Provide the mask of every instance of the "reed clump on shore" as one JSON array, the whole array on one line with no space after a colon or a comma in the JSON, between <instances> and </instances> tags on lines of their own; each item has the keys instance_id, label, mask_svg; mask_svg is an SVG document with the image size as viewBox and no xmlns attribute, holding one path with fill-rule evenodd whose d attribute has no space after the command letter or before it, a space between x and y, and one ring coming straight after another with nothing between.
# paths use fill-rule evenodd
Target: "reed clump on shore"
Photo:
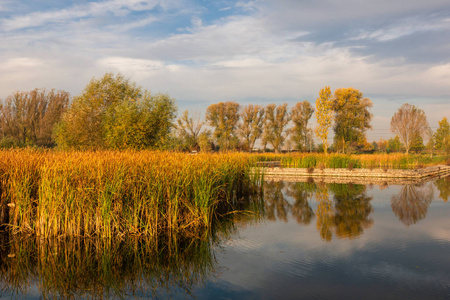
<instances>
[{"instance_id":1,"label":"reed clump on shore","mask_svg":"<svg viewBox=\"0 0 450 300\"><path fill-rule=\"evenodd\" d=\"M376 168L401 169L416 169L431 165L444 164L449 157L439 156L430 157L430 155L410 155L398 153L388 154L335 154L299 153L277 154L265 154L258 154L258 161L268 161L275 160L280 161L282 167L291 168L316 168L320 166L327 168L354 168L363 168L372 169Z\"/></svg>"},{"instance_id":2,"label":"reed clump on shore","mask_svg":"<svg viewBox=\"0 0 450 300\"><path fill-rule=\"evenodd\" d=\"M219 213L234 210L244 196L257 192L261 178L260 174L250 173L253 157L245 154L208 154L191 155L178 153L151 151L63 151L25 150L0 151L0 174L1 208L0 223L7 226L13 233L29 233L43 237L62 236L90 236L111 237L131 234L156 236L161 232L194 231L198 228L210 227Z\"/></svg>"}]
</instances>

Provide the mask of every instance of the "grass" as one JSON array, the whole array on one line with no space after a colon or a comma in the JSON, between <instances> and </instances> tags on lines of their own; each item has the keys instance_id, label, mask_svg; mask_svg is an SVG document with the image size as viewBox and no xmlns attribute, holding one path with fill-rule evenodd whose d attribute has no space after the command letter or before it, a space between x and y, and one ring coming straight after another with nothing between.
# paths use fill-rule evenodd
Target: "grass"
<instances>
[{"instance_id":1,"label":"grass","mask_svg":"<svg viewBox=\"0 0 450 300\"><path fill-rule=\"evenodd\" d=\"M1 198L0 207L3 211L4 219L1 223L6 223L13 233L29 233L44 237L67 235L88 237L97 236L108 238L130 234L156 236L162 232L196 231L200 228L210 227L219 214L233 211L246 195L257 193L261 178L261 174L252 175L249 170L255 158L246 154L208 154L191 155L179 153L143 151L62 152L37 150L10 150L0 152L0 184Z\"/></svg>"},{"instance_id":2,"label":"grass","mask_svg":"<svg viewBox=\"0 0 450 300\"><path fill-rule=\"evenodd\" d=\"M428 155L409 155L396 153L392 154L361 154L357 155L331 154L290 153L288 154L261 154L257 157L259 161L273 161L277 160L281 161L281 166L289 168L345 168L349 169L362 168L373 169L377 168L402 169L413 169L420 168L431 165L444 164L448 163L449 158L444 156L437 156L431 157Z\"/></svg>"}]
</instances>

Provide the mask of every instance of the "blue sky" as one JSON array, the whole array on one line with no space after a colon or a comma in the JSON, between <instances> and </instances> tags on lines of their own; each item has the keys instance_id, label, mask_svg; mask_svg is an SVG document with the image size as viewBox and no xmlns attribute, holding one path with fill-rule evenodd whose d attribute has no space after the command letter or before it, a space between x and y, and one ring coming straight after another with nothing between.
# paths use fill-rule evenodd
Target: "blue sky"
<instances>
[{"instance_id":1,"label":"blue sky","mask_svg":"<svg viewBox=\"0 0 450 300\"><path fill-rule=\"evenodd\" d=\"M328 84L332 90L342 87L356 87L373 101L373 131L368 133L369 141L391 136L389 129L390 118L403 103L415 104L424 110L433 129L444 116L450 117L450 2L446 0L381 0L377 1L355 0L276 0L234 1L164 0L42 1L0 0L0 98L4 98L17 90L30 90L36 88L63 89L77 96L92 77L99 77L108 72L120 73L153 92L164 92L175 98L181 111L186 109L204 111L209 104L230 100L243 104L287 103L291 106L304 99L314 103L321 88Z\"/></svg>"}]
</instances>

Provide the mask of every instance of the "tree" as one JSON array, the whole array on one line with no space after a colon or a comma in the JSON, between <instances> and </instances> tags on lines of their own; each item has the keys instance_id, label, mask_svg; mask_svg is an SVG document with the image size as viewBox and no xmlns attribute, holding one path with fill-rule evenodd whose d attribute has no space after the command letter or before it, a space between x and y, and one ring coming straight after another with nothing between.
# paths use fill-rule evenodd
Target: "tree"
<instances>
[{"instance_id":1,"label":"tree","mask_svg":"<svg viewBox=\"0 0 450 300\"><path fill-rule=\"evenodd\" d=\"M183 114L177 121L176 127L178 131L180 137L184 146L190 151L194 150L195 148L199 146L199 135L204 124L204 122L200 120L200 113L194 113L194 117L189 117L189 112L187 109Z\"/></svg>"},{"instance_id":2,"label":"tree","mask_svg":"<svg viewBox=\"0 0 450 300\"><path fill-rule=\"evenodd\" d=\"M261 135L263 130L264 112L264 108L258 105L249 104L241 111L240 116L241 121L238 125L238 133L244 141L246 148L251 152L254 147L256 141Z\"/></svg>"},{"instance_id":3,"label":"tree","mask_svg":"<svg viewBox=\"0 0 450 300\"><path fill-rule=\"evenodd\" d=\"M210 130L204 130L199 136L198 141L200 149L200 151L205 152L209 152L213 150L214 146L214 145L211 139L212 134Z\"/></svg>"},{"instance_id":4,"label":"tree","mask_svg":"<svg viewBox=\"0 0 450 300\"><path fill-rule=\"evenodd\" d=\"M391 151L395 151L396 152L400 151L403 145L402 144L399 137L397 135L393 138L390 138L388 141L387 150Z\"/></svg>"},{"instance_id":5,"label":"tree","mask_svg":"<svg viewBox=\"0 0 450 300\"><path fill-rule=\"evenodd\" d=\"M411 144L410 151L413 151L417 153L421 152L425 147L422 136L418 135L420 134L415 134L412 139Z\"/></svg>"},{"instance_id":6,"label":"tree","mask_svg":"<svg viewBox=\"0 0 450 300\"><path fill-rule=\"evenodd\" d=\"M330 128L332 124L333 114L331 96L331 91L329 86L325 86L327 87L322 88L319 94L319 98L316 99L316 115L317 121L316 134L322 142L325 154L327 153L328 145L327 141L329 128Z\"/></svg>"},{"instance_id":7,"label":"tree","mask_svg":"<svg viewBox=\"0 0 450 300\"><path fill-rule=\"evenodd\" d=\"M335 123L334 128L335 135L334 137L337 150L342 149L344 153L349 142L360 148L363 147L366 141L365 132L368 129L372 128L370 122L372 118L372 114L369 112L369 108L372 107L372 101L368 98L363 98L363 94L359 90L352 88L340 88L335 91L333 100L332 101L332 108L335 114L334 119Z\"/></svg>"},{"instance_id":8,"label":"tree","mask_svg":"<svg viewBox=\"0 0 450 300\"><path fill-rule=\"evenodd\" d=\"M293 122L293 127L291 131L292 135L292 139L295 144L297 149L302 150L307 149L310 142L310 137L309 132L308 123L313 114L315 110L307 100L297 103L291 110L290 115Z\"/></svg>"},{"instance_id":9,"label":"tree","mask_svg":"<svg viewBox=\"0 0 450 300\"><path fill-rule=\"evenodd\" d=\"M280 152L286 138L285 132L287 124L289 123L290 119L286 102L282 105L276 106L275 104L271 104L266 107L265 112L265 127L264 129L267 140L273 147L276 153Z\"/></svg>"},{"instance_id":10,"label":"tree","mask_svg":"<svg viewBox=\"0 0 450 300\"><path fill-rule=\"evenodd\" d=\"M62 114L66 111L69 101L69 93L62 91L36 89L29 92L17 92L7 98L0 107L0 134L2 139L11 141L12 144L19 146L35 145L37 146L52 147L55 143L53 137L54 126L60 121Z\"/></svg>"},{"instance_id":11,"label":"tree","mask_svg":"<svg viewBox=\"0 0 450 300\"><path fill-rule=\"evenodd\" d=\"M206 119L210 126L214 127L214 136L219 144L220 150L229 150L232 146L233 137L235 137L235 133L236 129L239 119L239 104L234 102L219 102L219 103L210 105L207 109L206 114Z\"/></svg>"},{"instance_id":12,"label":"tree","mask_svg":"<svg viewBox=\"0 0 450 300\"><path fill-rule=\"evenodd\" d=\"M381 152L387 151L386 150L388 147L388 141L385 140L381 138L380 139L377 143L378 147L378 150Z\"/></svg>"},{"instance_id":13,"label":"tree","mask_svg":"<svg viewBox=\"0 0 450 300\"><path fill-rule=\"evenodd\" d=\"M445 116L441 121L438 122L439 126L434 135L435 144L436 148L441 149L444 153L448 153L450 150L450 125Z\"/></svg>"},{"instance_id":14,"label":"tree","mask_svg":"<svg viewBox=\"0 0 450 300\"><path fill-rule=\"evenodd\" d=\"M422 137L428 133L430 129L424 111L420 109L413 105L407 103L402 105L399 109L394 115L391 120L391 131L397 134L404 145L406 154L408 154L411 148L414 137L418 135Z\"/></svg>"},{"instance_id":15,"label":"tree","mask_svg":"<svg viewBox=\"0 0 450 300\"><path fill-rule=\"evenodd\" d=\"M162 146L167 138L176 114L176 106L174 100L167 95L161 94L153 95L148 91L144 90L121 75L115 75L108 73L99 79L92 79L81 95L75 97L71 106L65 114L57 129L57 144L63 148L88 148L92 149L107 148L152 148Z\"/></svg>"}]
</instances>

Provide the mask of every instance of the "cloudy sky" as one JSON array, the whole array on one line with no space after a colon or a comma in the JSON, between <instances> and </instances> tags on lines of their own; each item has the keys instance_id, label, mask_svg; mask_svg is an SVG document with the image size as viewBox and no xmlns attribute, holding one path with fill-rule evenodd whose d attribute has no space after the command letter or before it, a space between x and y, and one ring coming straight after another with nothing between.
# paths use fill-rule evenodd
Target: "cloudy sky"
<instances>
[{"instance_id":1,"label":"cloudy sky","mask_svg":"<svg viewBox=\"0 0 450 300\"><path fill-rule=\"evenodd\" d=\"M390 137L389 125L390 119L397 109L405 102L417 105L426 112L432 129L437 129L437 122L445 116L450 117L450 2L446 0L264 0L246 1L224 0L108 0L95 1L43 0L0 0L0 98L4 98L17 90L30 90L36 88L52 88L67 90L73 95L79 94L92 77L101 77L106 72L121 73L150 91L167 93L176 99L180 111L186 109L204 111L209 104L230 100L243 104L294 103L305 100L314 102L321 88L328 84L332 90L342 87L356 87L373 101L373 131L369 132L369 141Z\"/></svg>"}]
</instances>

